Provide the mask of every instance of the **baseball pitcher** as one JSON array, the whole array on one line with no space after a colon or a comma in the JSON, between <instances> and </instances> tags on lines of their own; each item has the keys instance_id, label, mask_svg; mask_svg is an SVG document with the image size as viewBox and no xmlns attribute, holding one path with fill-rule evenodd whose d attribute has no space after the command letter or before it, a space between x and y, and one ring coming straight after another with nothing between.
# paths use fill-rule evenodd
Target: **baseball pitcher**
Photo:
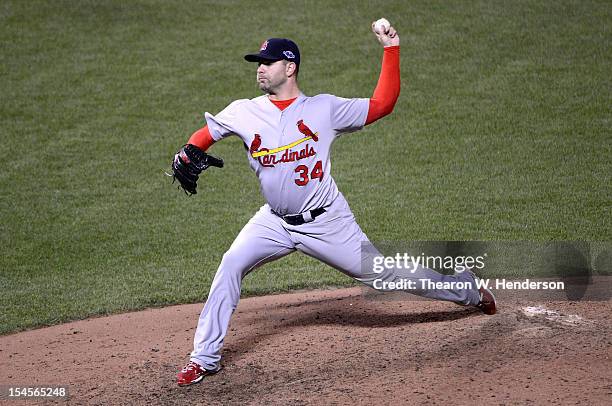
<instances>
[{"instance_id":1,"label":"baseball pitcher","mask_svg":"<svg viewBox=\"0 0 612 406\"><path fill-rule=\"evenodd\" d=\"M271 38L263 42L258 52L246 55L246 61L257 63L256 82L264 95L251 99L236 100L216 115L205 113L207 126L195 132L174 157L172 174L187 194L196 193L197 181L201 172L210 166L223 167L223 161L206 153L212 144L230 136L239 136L247 147L247 158L260 183L260 188L266 202L244 227L223 257L212 283L208 298L199 318L189 363L177 374L178 385L184 386L200 382L205 376L220 371L221 350L231 317L239 301L242 281L247 274L263 264L280 258L297 250L318 259L364 284L372 286L375 280L389 281L429 279L434 282L476 281L472 272L443 275L419 265L413 270L390 268L377 273L368 265L373 257L381 255L371 244L357 223L346 201L331 175L330 149L337 136L358 130L391 113L400 92L400 39L395 29L387 24L372 24L372 31L384 49L380 77L371 98L343 98L328 94L308 96L300 91L298 83L301 56L297 45L289 39ZM473 289L416 289L409 292L427 297L477 307L487 314L495 314L495 300L489 290L476 288L475 283Z\"/></svg>"}]
</instances>

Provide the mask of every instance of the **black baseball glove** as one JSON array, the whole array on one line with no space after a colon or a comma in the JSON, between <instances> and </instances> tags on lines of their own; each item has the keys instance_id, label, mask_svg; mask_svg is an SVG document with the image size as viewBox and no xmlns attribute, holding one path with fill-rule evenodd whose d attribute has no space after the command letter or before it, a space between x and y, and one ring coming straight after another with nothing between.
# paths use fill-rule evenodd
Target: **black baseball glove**
<instances>
[{"instance_id":1,"label":"black baseball glove","mask_svg":"<svg viewBox=\"0 0 612 406\"><path fill-rule=\"evenodd\" d=\"M197 194L197 182L200 174L210 166L223 167L224 163L222 159L211 156L192 144L185 144L175 155L172 163L173 175L173 181L178 180L180 187L189 195Z\"/></svg>"}]
</instances>

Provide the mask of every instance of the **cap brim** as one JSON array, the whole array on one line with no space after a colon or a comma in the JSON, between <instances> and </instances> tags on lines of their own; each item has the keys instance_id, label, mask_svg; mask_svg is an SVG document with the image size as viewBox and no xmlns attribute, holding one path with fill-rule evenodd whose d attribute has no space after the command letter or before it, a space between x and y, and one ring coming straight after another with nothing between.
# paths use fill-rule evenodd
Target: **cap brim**
<instances>
[{"instance_id":1,"label":"cap brim","mask_svg":"<svg viewBox=\"0 0 612 406\"><path fill-rule=\"evenodd\" d=\"M248 54L244 56L244 59L249 62L273 62L281 60L282 59L274 59L262 57L260 54Z\"/></svg>"}]
</instances>

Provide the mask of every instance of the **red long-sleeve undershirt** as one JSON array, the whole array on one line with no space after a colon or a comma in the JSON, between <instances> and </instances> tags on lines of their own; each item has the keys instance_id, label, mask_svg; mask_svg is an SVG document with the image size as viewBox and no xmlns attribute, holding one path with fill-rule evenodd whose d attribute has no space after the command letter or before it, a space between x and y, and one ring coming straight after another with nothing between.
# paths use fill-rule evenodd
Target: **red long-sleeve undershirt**
<instances>
[{"instance_id":1,"label":"red long-sleeve undershirt","mask_svg":"<svg viewBox=\"0 0 612 406\"><path fill-rule=\"evenodd\" d=\"M369 107L365 125L368 125L392 112L400 92L400 46L391 46L384 49L381 71L377 85L369 102ZM187 142L196 146L205 151L215 142L213 139L207 126L195 131ZM279 109L283 110L291 104L296 98L292 99L279 101L271 100Z\"/></svg>"},{"instance_id":2,"label":"red long-sleeve undershirt","mask_svg":"<svg viewBox=\"0 0 612 406\"><path fill-rule=\"evenodd\" d=\"M365 126L391 113L399 96L400 90L400 46L392 46L383 48L384 50L381 70L378 82L373 94L369 102L369 108Z\"/></svg>"},{"instance_id":3,"label":"red long-sleeve undershirt","mask_svg":"<svg viewBox=\"0 0 612 406\"><path fill-rule=\"evenodd\" d=\"M207 126L204 127L194 132L188 141L188 144L194 145L198 147L202 150L205 151L215 142Z\"/></svg>"}]
</instances>

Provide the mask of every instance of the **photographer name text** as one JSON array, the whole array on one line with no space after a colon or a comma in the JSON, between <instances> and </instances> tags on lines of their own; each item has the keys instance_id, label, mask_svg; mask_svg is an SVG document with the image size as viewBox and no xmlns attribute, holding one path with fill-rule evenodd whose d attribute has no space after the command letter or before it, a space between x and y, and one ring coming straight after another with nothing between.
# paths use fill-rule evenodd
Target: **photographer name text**
<instances>
[{"instance_id":1,"label":"photographer name text","mask_svg":"<svg viewBox=\"0 0 612 406\"><path fill-rule=\"evenodd\" d=\"M430 279L411 279L407 278L394 281L385 281L381 279L374 279L373 288L380 290L455 290L489 288L500 290L565 290L565 283L561 281L535 281L528 279L520 280L494 279L478 279L474 282L468 281L453 281L435 282Z\"/></svg>"}]
</instances>

